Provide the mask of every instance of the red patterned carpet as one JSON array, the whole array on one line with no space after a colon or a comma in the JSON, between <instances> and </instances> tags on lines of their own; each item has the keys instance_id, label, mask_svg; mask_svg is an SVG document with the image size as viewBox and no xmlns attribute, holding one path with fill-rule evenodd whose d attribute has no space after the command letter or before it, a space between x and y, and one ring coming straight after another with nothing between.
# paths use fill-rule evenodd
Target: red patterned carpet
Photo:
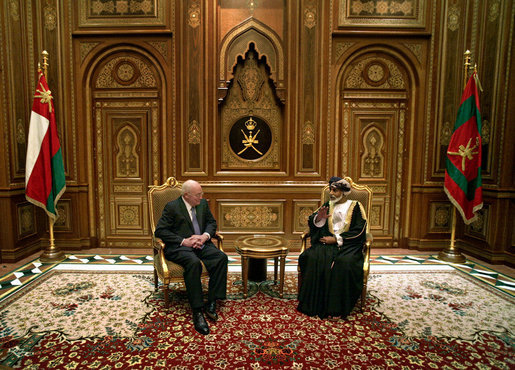
<instances>
[{"instance_id":1,"label":"red patterned carpet","mask_svg":"<svg viewBox=\"0 0 515 370\"><path fill-rule=\"evenodd\" d=\"M123 273L50 271L0 303L0 364L14 368L37 369L78 369L153 368L202 369L259 369L276 368L293 369L392 368L511 369L515 367L514 345L515 303L513 297L460 272L388 272L372 273L369 282L369 294L365 311L355 310L347 320L322 320L305 316L296 311L296 273L287 273L285 300L277 298L277 287L270 283L250 284L250 298L242 300L240 274L230 273L229 298L219 306L220 321L210 324L211 334L204 337L193 330L190 312L183 291L177 294L170 310L164 310L162 296L153 292L152 275L147 273Z\"/></svg>"}]
</instances>

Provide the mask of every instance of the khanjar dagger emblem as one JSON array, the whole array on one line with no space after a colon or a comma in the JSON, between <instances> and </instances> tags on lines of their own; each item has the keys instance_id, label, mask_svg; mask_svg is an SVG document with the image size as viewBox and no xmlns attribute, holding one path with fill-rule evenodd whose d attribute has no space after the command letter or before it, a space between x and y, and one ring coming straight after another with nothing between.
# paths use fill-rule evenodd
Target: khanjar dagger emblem
<instances>
[{"instance_id":1,"label":"khanjar dagger emblem","mask_svg":"<svg viewBox=\"0 0 515 370\"><path fill-rule=\"evenodd\" d=\"M233 125L229 133L229 143L233 153L241 159L246 160L258 160L265 156L269 150L272 144L272 132L270 127L266 121L260 117L253 115L248 115L238 119Z\"/></svg>"},{"instance_id":2,"label":"khanjar dagger emblem","mask_svg":"<svg viewBox=\"0 0 515 370\"><path fill-rule=\"evenodd\" d=\"M248 137L242 129L241 131L246 139L241 140L244 145L244 148L237 154L239 155L249 148L251 148L261 155L263 155L263 153L258 150L254 145L254 144L258 144L259 142L256 138L260 131L259 129L253 137L252 133L256 126L256 121L253 120L252 115L245 123L246 128L250 131Z\"/></svg>"},{"instance_id":3,"label":"khanjar dagger emblem","mask_svg":"<svg viewBox=\"0 0 515 370\"><path fill-rule=\"evenodd\" d=\"M458 152L454 152L448 151L447 154L450 155L454 155L461 156L462 158L462 171L465 172L466 166L466 159L471 160L472 160L474 155L479 154L479 152L477 151L473 151L476 150L479 146L479 139L477 136L475 145L472 148L471 145L472 138L470 138L468 142L466 148L464 145L460 145L459 148Z\"/></svg>"},{"instance_id":4,"label":"khanjar dagger emblem","mask_svg":"<svg viewBox=\"0 0 515 370\"><path fill-rule=\"evenodd\" d=\"M40 83L40 89L36 89L36 93L33 98L40 98L42 104L48 104L50 114L52 111L52 106L51 101L53 98L49 89L45 91L45 88L41 82Z\"/></svg>"}]
</instances>

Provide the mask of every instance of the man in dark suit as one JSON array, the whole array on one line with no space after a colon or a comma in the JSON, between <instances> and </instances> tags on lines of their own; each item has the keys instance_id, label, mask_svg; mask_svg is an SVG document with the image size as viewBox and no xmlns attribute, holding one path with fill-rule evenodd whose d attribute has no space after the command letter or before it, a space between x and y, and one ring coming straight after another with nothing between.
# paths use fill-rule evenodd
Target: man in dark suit
<instances>
[{"instance_id":1,"label":"man in dark suit","mask_svg":"<svg viewBox=\"0 0 515 370\"><path fill-rule=\"evenodd\" d=\"M211 238L216 232L217 223L210 210L207 202L203 197L202 189L199 183L193 180L187 180L182 186L182 196L168 203L164 209L155 231L155 236L161 239L165 244L164 254L167 259L184 267L184 276L189 302L193 312L193 320L195 328L201 334L209 334L209 327L203 315L203 308L208 317L214 321L218 319L216 311L216 299L226 299L227 269L228 256L221 251L211 242ZM202 293L201 273L202 269L201 260L209 271L208 302L204 305Z\"/></svg>"}]
</instances>

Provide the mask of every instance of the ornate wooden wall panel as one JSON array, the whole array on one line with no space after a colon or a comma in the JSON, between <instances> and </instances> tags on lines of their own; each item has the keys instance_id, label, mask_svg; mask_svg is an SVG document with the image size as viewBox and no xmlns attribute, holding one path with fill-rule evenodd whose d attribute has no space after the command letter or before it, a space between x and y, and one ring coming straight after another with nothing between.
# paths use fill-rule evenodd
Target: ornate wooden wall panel
<instances>
[{"instance_id":1,"label":"ornate wooden wall panel","mask_svg":"<svg viewBox=\"0 0 515 370\"><path fill-rule=\"evenodd\" d=\"M217 213L220 216L218 221L220 231L224 233L275 233L284 231L284 201L268 201L254 202L250 201L240 202L221 199L217 199L218 208Z\"/></svg>"},{"instance_id":2,"label":"ornate wooden wall panel","mask_svg":"<svg viewBox=\"0 0 515 370\"><path fill-rule=\"evenodd\" d=\"M338 26L343 27L362 27L360 28L373 27L404 28L424 28L426 24L427 1L423 0L390 1L372 0L366 1L360 0L339 0Z\"/></svg>"},{"instance_id":3,"label":"ornate wooden wall panel","mask_svg":"<svg viewBox=\"0 0 515 370\"><path fill-rule=\"evenodd\" d=\"M165 0L130 0L132 1L122 0L99 1L93 0L78 0L76 5L77 29L86 32L97 29L110 31L114 28L123 29L122 33L130 30L153 29L161 30L170 28L171 10L173 10L173 2Z\"/></svg>"},{"instance_id":4,"label":"ornate wooden wall panel","mask_svg":"<svg viewBox=\"0 0 515 370\"><path fill-rule=\"evenodd\" d=\"M121 50L104 59L93 72L92 89L94 126L93 137L95 196L98 201L95 211L95 221L100 245L112 247L141 247L150 245L146 191L149 184L159 179L160 169L159 159L160 151L156 149L159 142L159 128L161 103L158 98L161 89L162 81L151 61L134 51L130 52Z\"/></svg>"},{"instance_id":5,"label":"ornate wooden wall panel","mask_svg":"<svg viewBox=\"0 0 515 370\"><path fill-rule=\"evenodd\" d=\"M237 170L263 170L270 173L279 171L285 173L284 163L285 149L283 138L284 127L281 107L269 80L266 65L252 47L251 42L251 48L245 55L246 59L235 66L234 79L229 88L228 94L222 105L221 113L220 148L221 163L216 165L219 172L234 175Z\"/></svg>"},{"instance_id":6,"label":"ornate wooden wall panel","mask_svg":"<svg viewBox=\"0 0 515 370\"><path fill-rule=\"evenodd\" d=\"M320 76L318 72L318 65L316 62L319 48L317 44L317 30L319 29L321 9L320 2L314 1L304 1L301 8L301 15L302 19L301 28L301 39L300 52L301 58L299 63L299 67L303 74L301 81L301 89L303 93L299 98L299 103L300 111L297 132L295 171L296 175L313 176L320 176L320 148L319 144L321 140L321 126L317 114L317 99L318 95L316 86L320 83Z\"/></svg>"},{"instance_id":7,"label":"ornate wooden wall panel","mask_svg":"<svg viewBox=\"0 0 515 370\"><path fill-rule=\"evenodd\" d=\"M28 113L26 110L32 91L28 89L28 80L34 83L34 77L30 79L35 73L29 75L27 69L16 67L28 64L28 60L31 56L23 46L27 43L26 35L24 31L25 23L24 17L32 17L32 10L31 6L25 7L17 1L13 1L3 3L4 9L7 10L8 18L8 22L5 23L9 54L7 67L10 74L8 78L11 81L19 81L21 85L10 84L9 89L9 94L13 100L13 104L6 108L11 110L11 116L15 118L15 125L11 131L14 152L12 154L10 166L11 174L14 178L23 179L25 165L26 143L26 138L25 133L28 127L29 120ZM27 11L26 15L23 10Z\"/></svg>"},{"instance_id":8,"label":"ornate wooden wall panel","mask_svg":"<svg viewBox=\"0 0 515 370\"><path fill-rule=\"evenodd\" d=\"M343 67L340 92L342 109L339 128L341 133L339 153L340 153L341 173L352 177L356 182L370 185L374 192L371 223L377 246L394 247L399 246L404 215L400 210L406 207L406 199L402 195L407 186L407 179L403 178L403 172L408 163L405 158L409 156L410 145L408 132L411 125L407 109L411 100L410 82L403 63L385 52L379 52L363 48L359 57L348 56L348 63Z\"/></svg>"},{"instance_id":9,"label":"ornate wooden wall panel","mask_svg":"<svg viewBox=\"0 0 515 370\"><path fill-rule=\"evenodd\" d=\"M479 93L482 119L482 168L484 209L479 212L480 218L471 226L464 226L458 215L456 237L458 246L477 256L482 255L487 256L492 261L499 260L513 231L512 227L502 220L503 216L508 208L502 186L504 174L499 171L502 165L507 139L504 135L508 122L506 118L508 94L507 90L510 61L508 45L513 45L513 2L500 0L463 2L451 0L445 2L436 34L442 33L442 43L435 43L435 53L442 56L435 79L435 115L434 134L426 135L428 158L432 165L427 167L425 186L414 191L433 192L432 200L436 201L440 196L445 167L445 154L452 132L464 84L463 54L467 49L471 51L471 70L477 62L482 89ZM432 244L448 245L448 234L440 234L426 227L423 231L418 242L411 244L421 249ZM422 210L437 210L426 203L430 198L426 195L421 198L416 195L413 207L418 207ZM442 223L450 228L451 218L444 222L445 211L431 214L432 225L436 222L435 217L439 216ZM493 222L489 219L495 214L498 222ZM471 230L482 230L477 232Z\"/></svg>"},{"instance_id":10,"label":"ornate wooden wall panel","mask_svg":"<svg viewBox=\"0 0 515 370\"><path fill-rule=\"evenodd\" d=\"M2 17L0 36L1 42L0 50L2 86L0 96L2 100L1 121L2 136L0 148L2 152L0 166L2 172L0 198L0 211L5 215L9 215L4 222L4 227L0 228L1 251L0 260L9 260L21 253L18 245L28 245L31 250L35 249L34 245L42 231L38 228L35 207L25 201L23 187L25 160L27 131L29 120L29 113L26 109L30 100L30 93L28 67L32 50L30 46L33 42L33 34L24 32L28 22L32 22L32 8L21 1L1 2L0 10Z\"/></svg>"},{"instance_id":11,"label":"ornate wooden wall panel","mask_svg":"<svg viewBox=\"0 0 515 370\"><path fill-rule=\"evenodd\" d=\"M184 98L187 103L183 106L185 119L182 125L182 138L180 147L181 159L184 176L206 175L208 170L206 159L208 154L207 139L207 122L203 119L206 107L202 103L205 98L203 86L205 56L203 44L203 36L206 23L205 8L201 6L201 0L185 1L183 9L183 16L185 20L183 40L183 46L184 52L181 57L185 80Z\"/></svg>"},{"instance_id":12,"label":"ornate wooden wall panel","mask_svg":"<svg viewBox=\"0 0 515 370\"><path fill-rule=\"evenodd\" d=\"M374 103L369 101L353 101L344 99L343 104L345 108L344 112L345 128L348 122L349 136L349 156L341 162L348 163L348 169L343 171L359 183L363 183L372 187L374 194L372 215L378 215L371 220L371 228L379 245L384 245L388 247L397 247L400 239L402 194L402 172L404 163L403 156L405 148L406 111L405 107L406 101Z\"/></svg>"},{"instance_id":13,"label":"ornate wooden wall panel","mask_svg":"<svg viewBox=\"0 0 515 370\"><path fill-rule=\"evenodd\" d=\"M9 203L12 230L19 230L9 235L2 253L7 260L20 259L47 244L48 217L40 209L26 202L24 195L24 174L26 146L33 97L37 74L37 61L42 62L41 51L46 50L48 54L47 80L51 89L55 110L57 127L63 152L67 184L67 190L57 207L59 217L56 222L54 230L58 245L65 245L70 248L78 248L89 244L89 237L79 215L79 204L86 199L86 188L80 185L79 170L77 164L77 133L75 103L75 92L72 86L73 68L71 53L72 6L69 2L57 0L41 1L19 1L15 0L2 2L2 37L2 45L6 48L1 57L6 79L2 81L2 87L7 93L3 102L5 117L10 116L4 122L8 124L9 136L4 147L9 154L5 163L8 174L0 186L8 186L5 199L0 201L0 210ZM32 211L34 217L27 217L29 207L35 207ZM27 230L35 230L28 234Z\"/></svg>"}]
</instances>

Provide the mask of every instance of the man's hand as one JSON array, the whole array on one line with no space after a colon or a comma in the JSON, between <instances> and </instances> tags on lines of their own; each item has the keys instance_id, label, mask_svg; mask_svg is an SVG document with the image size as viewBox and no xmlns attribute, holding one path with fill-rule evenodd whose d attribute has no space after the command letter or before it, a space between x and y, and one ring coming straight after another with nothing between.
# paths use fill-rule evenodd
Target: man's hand
<instances>
[{"instance_id":1,"label":"man's hand","mask_svg":"<svg viewBox=\"0 0 515 370\"><path fill-rule=\"evenodd\" d=\"M207 235L203 234L201 235L193 235L188 238L184 239L182 245L196 249L200 249L207 242L209 238Z\"/></svg>"},{"instance_id":2,"label":"man's hand","mask_svg":"<svg viewBox=\"0 0 515 370\"><path fill-rule=\"evenodd\" d=\"M319 222L323 220L321 219L327 219L330 215L329 213L328 215L329 209L327 206L323 206L325 207L321 207L317 213L316 217L315 218L315 222Z\"/></svg>"},{"instance_id":3,"label":"man's hand","mask_svg":"<svg viewBox=\"0 0 515 370\"><path fill-rule=\"evenodd\" d=\"M204 235L193 235L188 238L184 239L182 245L196 249L200 249L208 239L207 235L202 234Z\"/></svg>"},{"instance_id":4,"label":"man's hand","mask_svg":"<svg viewBox=\"0 0 515 370\"><path fill-rule=\"evenodd\" d=\"M198 243L196 237L195 239L195 235L192 236L188 238L185 238L182 243L183 246L194 248L198 248L197 245Z\"/></svg>"},{"instance_id":5,"label":"man's hand","mask_svg":"<svg viewBox=\"0 0 515 370\"><path fill-rule=\"evenodd\" d=\"M330 236L326 236L321 238L320 237L320 242L322 242L324 244L336 244L337 242L336 237Z\"/></svg>"}]
</instances>

